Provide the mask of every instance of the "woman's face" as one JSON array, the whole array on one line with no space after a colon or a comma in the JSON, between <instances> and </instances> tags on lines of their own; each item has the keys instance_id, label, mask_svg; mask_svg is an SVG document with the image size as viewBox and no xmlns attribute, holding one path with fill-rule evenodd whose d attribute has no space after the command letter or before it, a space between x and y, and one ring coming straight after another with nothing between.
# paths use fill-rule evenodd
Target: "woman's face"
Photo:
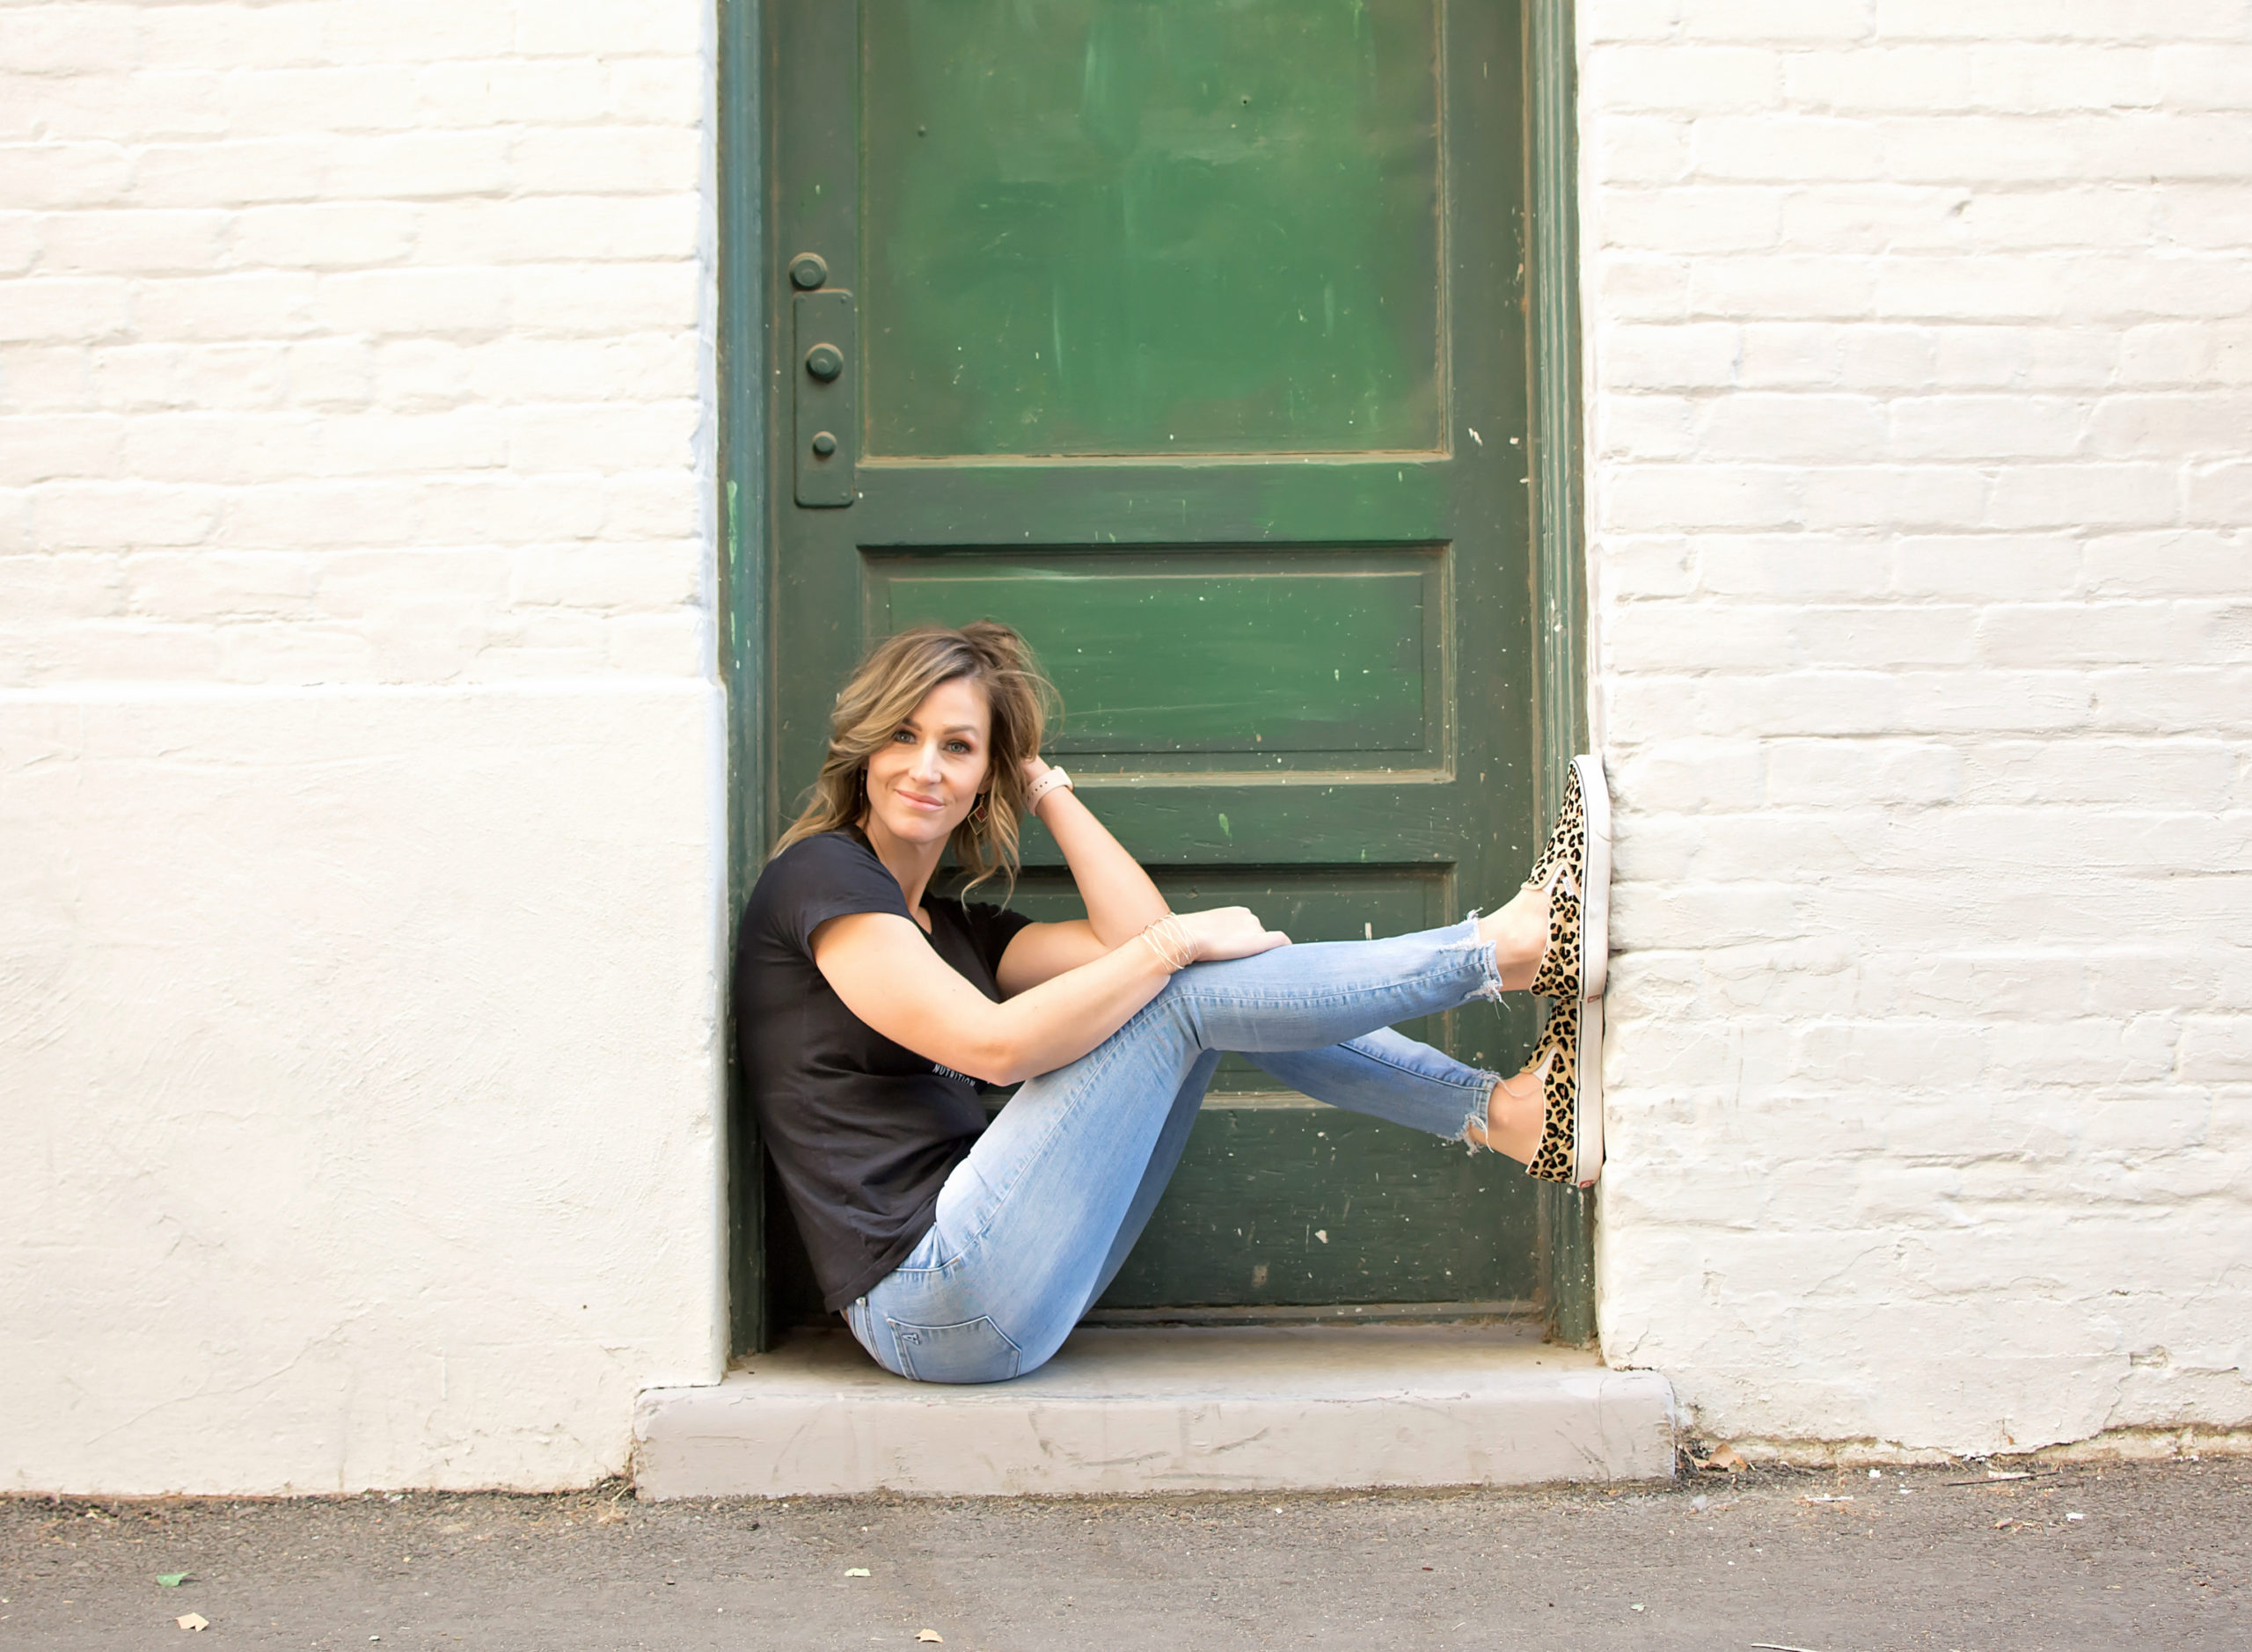
<instances>
[{"instance_id":1,"label":"woman's face","mask_svg":"<svg viewBox=\"0 0 2252 1652\"><path fill-rule=\"evenodd\" d=\"M896 840L917 844L943 844L976 804L989 769L990 707L984 688L972 679L958 678L940 683L927 695L894 734L890 742L866 759L866 786L872 832L879 826Z\"/></svg>"}]
</instances>

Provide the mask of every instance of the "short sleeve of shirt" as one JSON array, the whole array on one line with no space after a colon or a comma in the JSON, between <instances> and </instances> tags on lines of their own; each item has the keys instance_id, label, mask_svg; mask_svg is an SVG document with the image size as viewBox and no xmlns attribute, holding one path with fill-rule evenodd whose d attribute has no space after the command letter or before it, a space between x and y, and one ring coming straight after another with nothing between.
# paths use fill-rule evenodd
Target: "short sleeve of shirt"
<instances>
[{"instance_id":1,"label":"short sleeve of shirt","mask_svg":"<svg viewBox=\"0 0 2252 1652\"><path fill-rule=\"evenodd\" d=\"M772 892L774 898L765 915L778 934L809 959L811 936L821 925L832 917L858 912L882 912L909 917L900 885L870 851L840 834L822 834L794 845L775 862L772 870L782 874Z\"/></svg>"}]
</instances>

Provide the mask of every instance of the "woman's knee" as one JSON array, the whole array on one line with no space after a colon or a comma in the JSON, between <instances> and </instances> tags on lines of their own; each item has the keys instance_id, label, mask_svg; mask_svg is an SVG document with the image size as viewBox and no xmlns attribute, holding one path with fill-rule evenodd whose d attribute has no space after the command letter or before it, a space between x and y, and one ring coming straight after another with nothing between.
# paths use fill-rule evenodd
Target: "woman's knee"
<instances>
[{"instance_id":1,"label":"woman's knee","mask_svg":"<svg viewBox=\"0 0 2252 1652\"><path fill-rule=\"evenodd\" d=\"M1152 999L1113 1037L1133 1034L1143 1038L1154 1034L1191 1049L1201 1050L1207 1047L1203 1036L1203 1018L1196 990L1203 984L1196 973L1212 967L1196 964L1171 976Z\"/></svg>"}]
</instances>

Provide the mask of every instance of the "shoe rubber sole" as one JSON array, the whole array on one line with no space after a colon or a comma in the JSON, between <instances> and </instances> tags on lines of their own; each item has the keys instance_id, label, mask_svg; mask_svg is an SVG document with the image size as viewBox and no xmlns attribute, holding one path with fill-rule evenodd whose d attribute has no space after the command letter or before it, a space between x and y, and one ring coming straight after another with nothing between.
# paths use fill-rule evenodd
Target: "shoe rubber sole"
<instances>
[{"instance_id":1,"label":"shoe rubber sole","mask_svg":"<svg viewBox=\"0 0 2252 1652\"><path fill-rule=\"evenodd\" d=\"M1598 997L1586 999L1581 1007L1575 1076L1577 1093L1574 1112L1575 1136L1572 1180L1582 1189L1592 1186L1600 1175L1604 1159L1603 1102L1601 1072L1603 1030L1603 1000Z\"/></svg>"},{"instance_id":2,"label":"shoe rubber sole","mask_svg":"<svg viewBox=\"0 0 2252 1652\"><path fill-rule=\"evenodd\" d=\"M1575 1080L1573 1180L1582 1189L1593 1186L1600 1175L1605 1159L1602 1061L1604 1027L1603 997L1607 983L1609 891L1612 854L1612 817L1606 781L1599 756L1583 753L1572 759L1581 793L1585 836L1581 892L1580 976L1584 997L1580 1011Z\"/></svg>"},{"instance_id":3,"label":"shoe rubber sole","mask_svg":"<svg viewBox=\"0 0 2252 1652\"><path fill-rule=\"evenodd\" d=\"M1606 986L1608 947L1607 926L1612 851L1612 817L1607 786L1599 757L1590 753L1574 757L1572 765L1579 780L1585 835L1583 866L1583 887L1580 889L1581 919L1579 975L1583 998L1599 1000Z\"/></svg>"}]
</instances>

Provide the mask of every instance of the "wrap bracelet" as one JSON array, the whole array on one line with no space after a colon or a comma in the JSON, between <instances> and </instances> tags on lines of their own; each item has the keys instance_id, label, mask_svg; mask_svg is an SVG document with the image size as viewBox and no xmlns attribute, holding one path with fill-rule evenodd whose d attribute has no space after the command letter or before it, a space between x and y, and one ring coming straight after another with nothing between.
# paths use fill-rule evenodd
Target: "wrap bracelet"
<instances>
[{"instance_id":1,"label":"wrap bracelet","mask_svg":"<svg viewBox=\"0 0 2252 1652\"><path fill-rule=\"evenodd\" d=\"M1195 950L1177 917L1169 913L1146 925L1140 935L1171 973L1176 973L1195 961Z\"/></svg>"}]
</instances>

